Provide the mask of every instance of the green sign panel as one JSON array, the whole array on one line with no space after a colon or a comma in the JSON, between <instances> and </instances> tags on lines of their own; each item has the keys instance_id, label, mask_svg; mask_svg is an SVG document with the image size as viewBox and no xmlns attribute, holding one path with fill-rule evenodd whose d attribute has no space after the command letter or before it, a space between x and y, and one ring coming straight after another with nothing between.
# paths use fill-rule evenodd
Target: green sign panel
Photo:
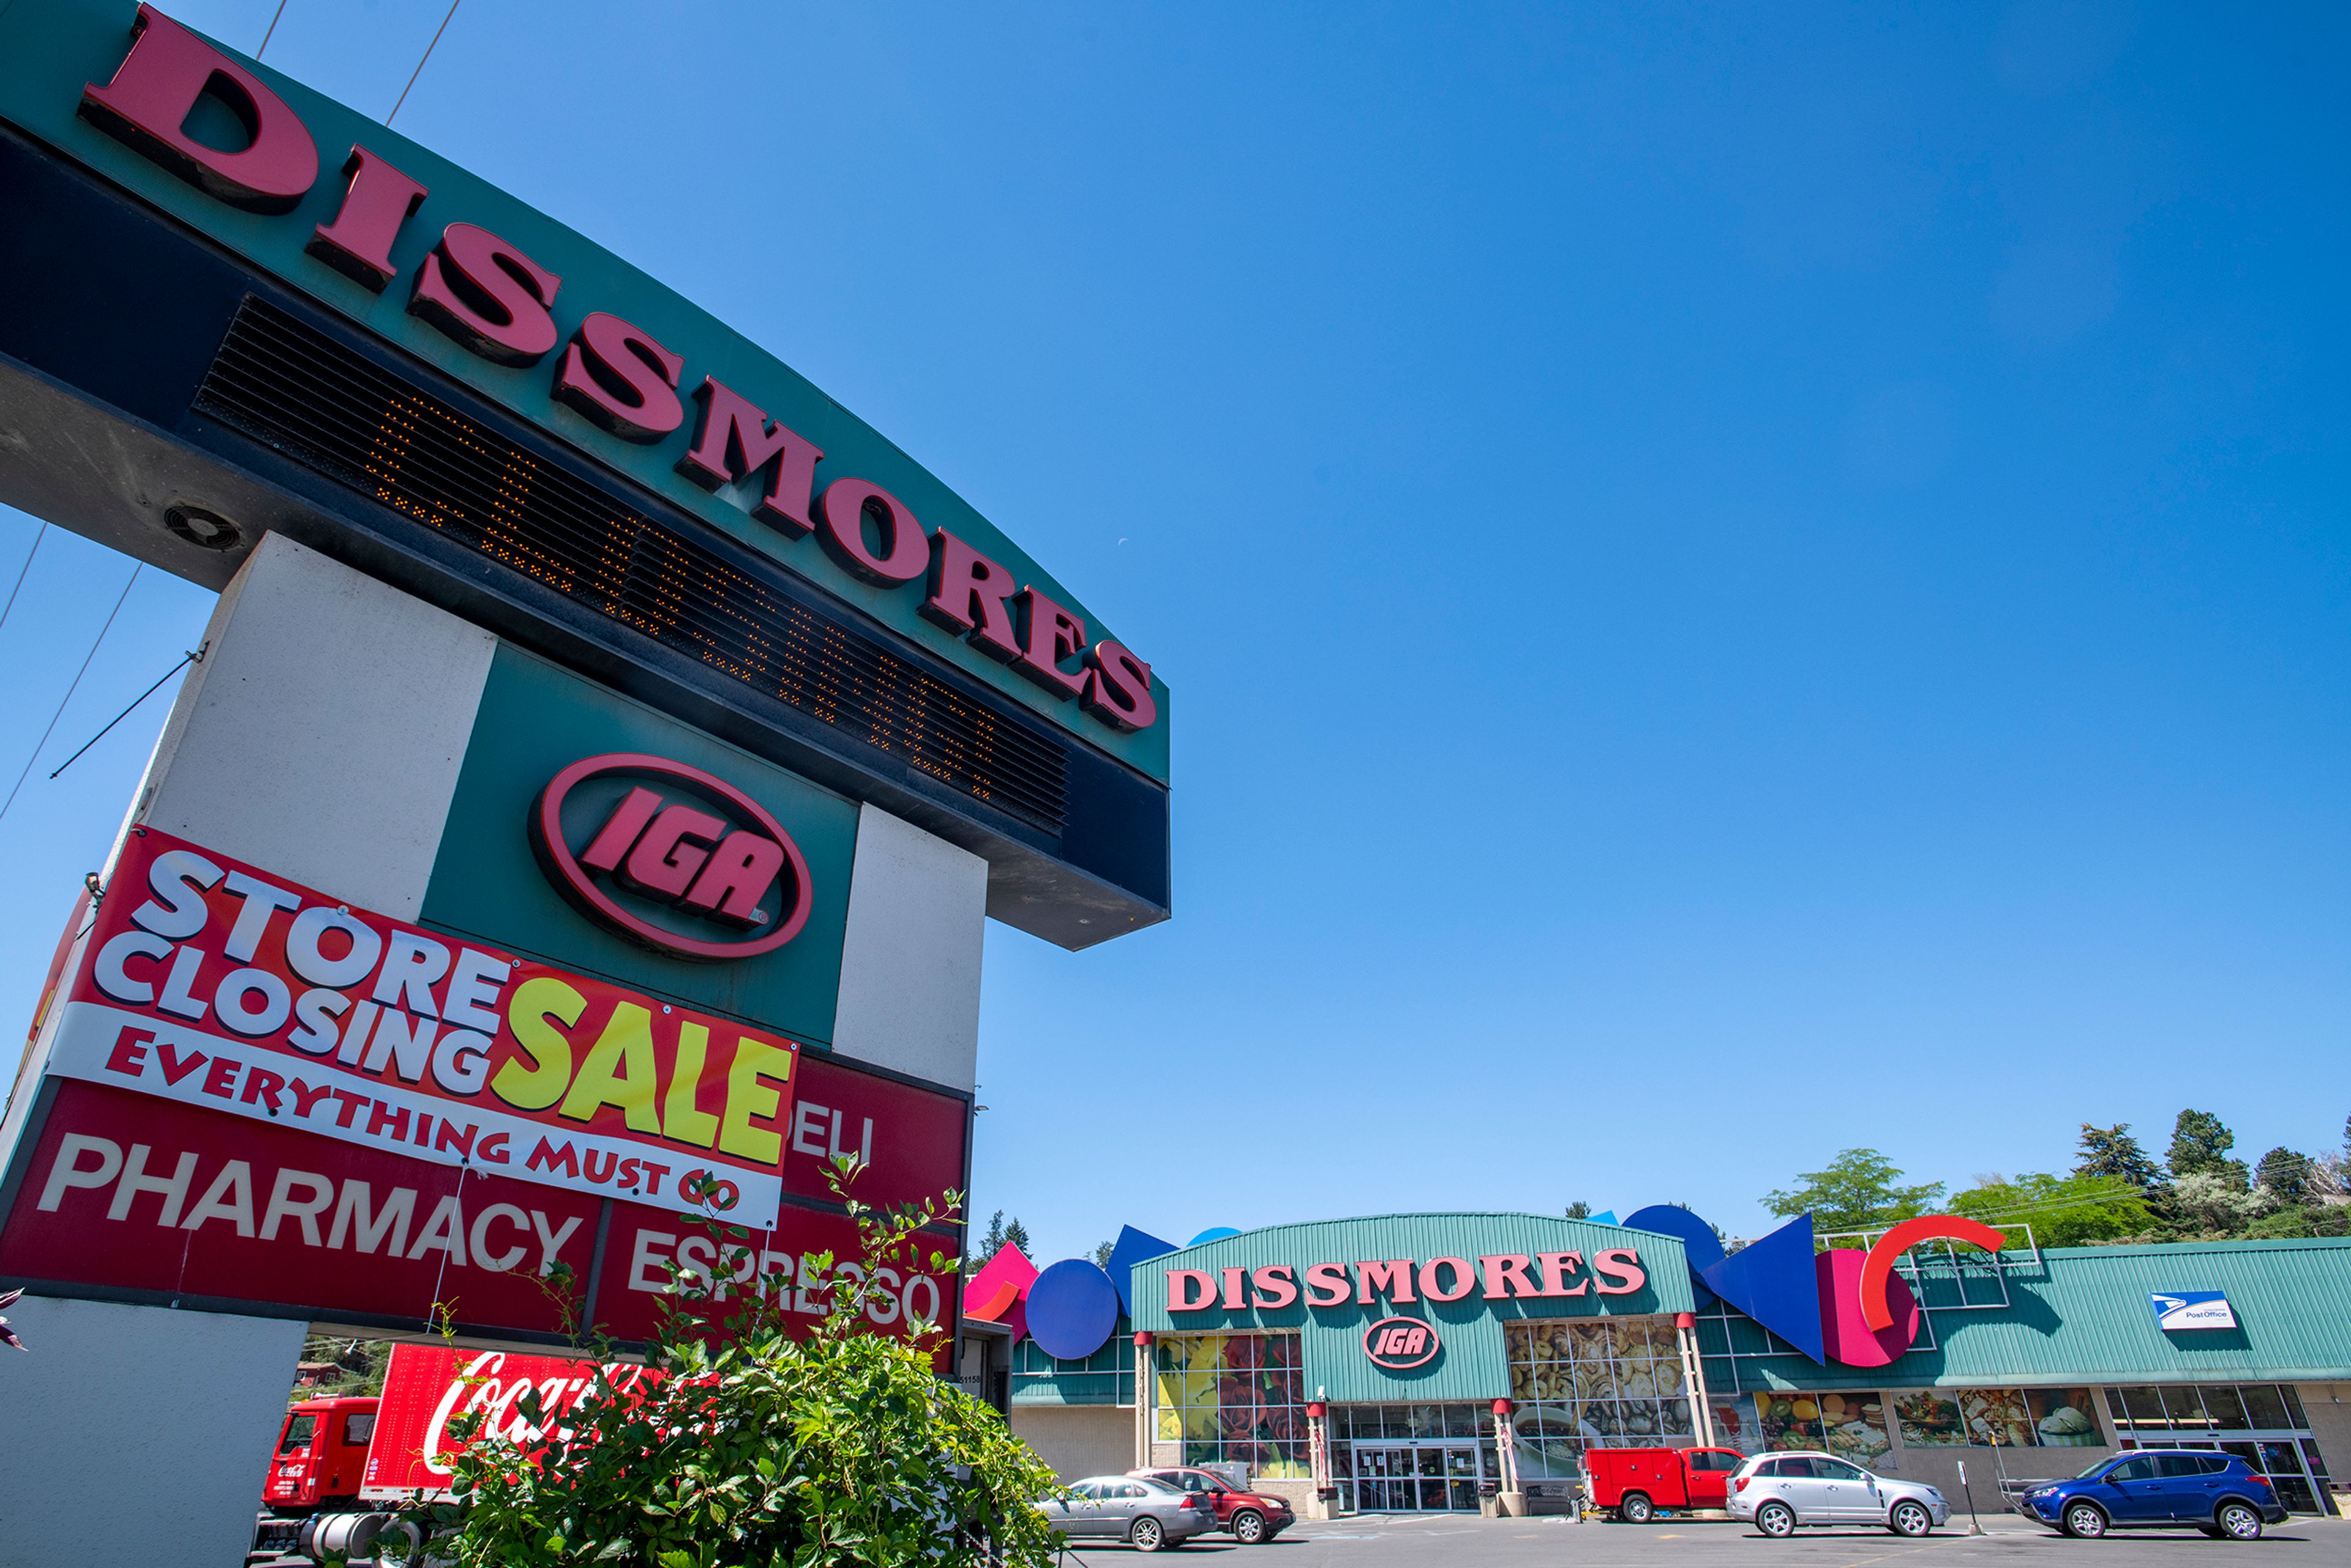
<instances>
[{"instance_id":1,"label":"green sign panel","mask_svg":"<svg viewBox=\"0 0 2351 1568\"><path fill-rule=\"evenodd\" d=\"M504 643L494 657L422 909L424 922L705 1010L729 1014L822 1048L831 1043L859 814L857 805L768 762ZM806 862L807 919L796 936L773 951L728 962L705 963L657 951L580 914L534 851L529 825L543 790L583 758L642 753L700 769L747 795L775 819ZM589 823L618 806L618 782Z\"/></svg>"},{"instance_id":2,"label":"green sign panel","mask_svg":"<svg viewBox=\"0 0 2351 1568\"><path fill-rule=\"evenodd\" d=\"M1097 716L1071 685L1078 648L1114 641L1070 591L935 476L765 350L581 235L378 123L221 46L213 46L284 100L315 144L319 175L286 211L247 211L181 178L80 113L85 86L112 84L131 48L137 6L129 0L44 0L0 7L0 117L203 233L269 274L802 577L1075 736L1161 783L1168 779L1168 696L1163 682L1149 680L1147 702L1121 701L1129 717L1149 710L1151 721L1129 731ZM671 372L681 399L710 379L823 455L810 481L820 495L836 480L859 480L895 498L925 533L949 532L966 551L946 560L960 575L963 617L993 589L1032 590L1067 620L1031 609L1030 653L1045 651L1025 677L1002 626L955 624L955 613L925 614L920 538L870 544L862 556L797 518L781 525L756 515L764 482L756 473L711 492L679 470L698 433L690 404L679 426L642 441L551 394L574 339L602 345L609 363L642 379L653 361L628 347L617 326L630 327L679 361ZM415 308L427 259L444 274L472 257L484 277L496 278L476 230L494 236L535 266L557 345L527 365L505 364L463 345ZM375 292L312 241L317 229L336 226L350 185L338 170L354 147L425 191L414 211L387 225L390 285ZM1117 695L1142 689L1134 666L1119 665ZM845 491L851 534L863 531L855 494ZM1004 575L972 575L972 550ZM883 554L896 572L878 580L871 565ZM1044 665L1058 663L1065 678L1057 686Z\"/></svg>"}]
</instances>

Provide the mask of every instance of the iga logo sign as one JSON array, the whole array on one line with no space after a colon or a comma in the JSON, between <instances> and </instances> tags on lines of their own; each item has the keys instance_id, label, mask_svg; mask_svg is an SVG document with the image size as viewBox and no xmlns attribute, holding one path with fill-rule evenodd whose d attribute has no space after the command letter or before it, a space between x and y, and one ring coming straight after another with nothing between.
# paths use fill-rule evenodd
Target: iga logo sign
<instances>
[{"instance_id":1,"label":"iga logo sign","mask_svg":"<svg viewBox=\"0 0 2351 1568\"><path fill-rule=\"evenodd\" d=\"M1435 1359L1442 1345L1434 1325L1416 1318L1395 1316L1374 1322L1365 1330L1364 1340L1365 1354L1374 1364L1387 1371L1403 1371L1419 1367Z\"/></svg>"},{"instance_id":2,"label":"iga logo sign","mask_svg":"<svg viewBox=\"0 0 2351 1568\"><path fill-rule=\"evenodd\" d=\"M810 872L799 849L773 816L744 791L698 768L647 754L622 753L587 758L563 769L544 788L529 816L532 846L550 881L582 914L635 942L674 956L698 961L738 959L774 951L799 936L810 912Z\"/></svg>"}]
</instances>

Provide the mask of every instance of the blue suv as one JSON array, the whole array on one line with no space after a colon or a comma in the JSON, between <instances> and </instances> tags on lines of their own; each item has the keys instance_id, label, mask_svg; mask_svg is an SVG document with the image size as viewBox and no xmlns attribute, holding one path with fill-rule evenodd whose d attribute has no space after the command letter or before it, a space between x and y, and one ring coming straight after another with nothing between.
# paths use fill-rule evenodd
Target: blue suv
<instances>
[{"instance_id":1,"label":"blue suv","mask_svg":"<svg viewBox=\"0 0 2351 1568\"><path fill-rule=\"evenodd\" d=\"M2097 1538L2115 1529L2192 1526L2215 1538L2251 1541L2260 1539L2265 1523L2282 1523L2288 1516L2268 1479L2234 1456L2218 1450L2144 1450L2098 1461L2074 1479L2044 1485L2025 1492L2019 1500L2020 1511L2072 1537Z\"/></svg>"}]
</instances>

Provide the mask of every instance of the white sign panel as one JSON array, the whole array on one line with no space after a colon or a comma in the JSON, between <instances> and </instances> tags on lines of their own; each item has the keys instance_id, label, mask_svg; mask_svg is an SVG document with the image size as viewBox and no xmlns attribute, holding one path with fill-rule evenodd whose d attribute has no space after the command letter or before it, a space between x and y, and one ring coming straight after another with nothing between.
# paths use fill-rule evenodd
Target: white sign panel
<instances>
[{"instance_id":1,"label":"white sign panel","mask_svg":"<svg viewBox=\"0 0 2351 1568\"><path fill-rule=\"evenodd\" d=\"M2222 1291L2183 1291L2171 1293L2151 1292L2151 1301L2159 1328L2166 1331L2215 1329L2231 1329L2239 1326L2232 1309Z\"/></svg>"}]
</instances>

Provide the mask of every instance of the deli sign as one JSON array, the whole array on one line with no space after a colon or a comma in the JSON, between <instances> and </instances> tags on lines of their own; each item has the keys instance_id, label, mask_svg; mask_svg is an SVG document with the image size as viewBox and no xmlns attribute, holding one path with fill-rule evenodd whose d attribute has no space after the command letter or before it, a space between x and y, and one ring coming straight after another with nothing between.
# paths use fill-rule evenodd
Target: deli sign
<instances>
[{"instance_id":1,"label":"deli sign","mask_svg":"<svg viewBox=\"0 0 2351 1568\"><path fill-rule=\"evenodd\" d=\"M480 1173L672 1207L708 1203L747 1227L775 1223L793 1113L798 1045L764 1031L360 909L154 829L135 829L124 846L56 1021L48 1072ZM59 1178L69 1187L116 1179L95 1149Z\"/></svg>"},{"instance_id":2,"label":"deli sign","mask_svg":"<svg viewBox=\"0 0 2351 1568\"><path fill-rule=\"evenodd\" d=\"M798 936L810 915L810 870L799 849L773 816L744 791L701 769L648 754L622 753L589 757L566 768L547 785L529 812L528 830L534 852L553 885L582 914L632 941L693 961L721 961L770 953Z\"/></svg>"}]
</instances>

